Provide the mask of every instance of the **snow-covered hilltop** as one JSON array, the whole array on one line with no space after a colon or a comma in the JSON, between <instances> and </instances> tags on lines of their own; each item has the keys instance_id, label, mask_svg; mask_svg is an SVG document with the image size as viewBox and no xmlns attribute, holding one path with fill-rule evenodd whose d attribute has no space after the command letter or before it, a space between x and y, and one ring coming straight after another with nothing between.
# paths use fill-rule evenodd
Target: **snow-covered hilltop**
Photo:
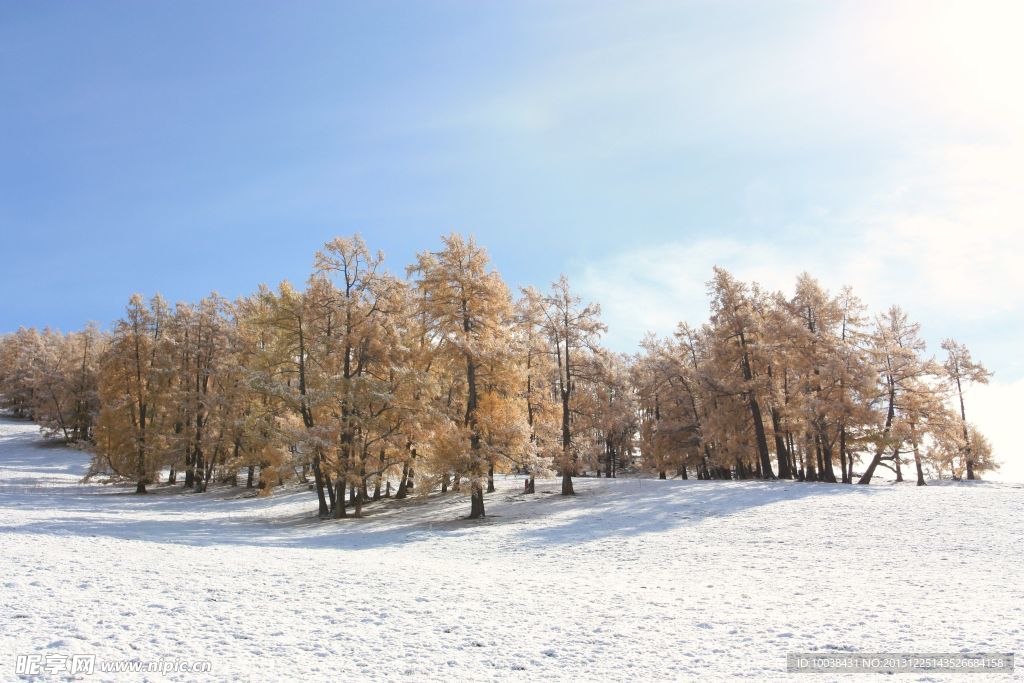
<instances>
[{"instance_id":1,"label":"snow-covered hilltop","mask_svg":"<svg viewBox=\"0 0 1024 683\"><path fill-rule=\"evenodd\" d=\"M537 480L538 496L521 496L522 479L500 477L484 520L464 521L465 499L456 494L386 502L361 520L315 521L316 495L305 488L285 489L268 498L247 498L230 488L192 495L165 488L142 498L125 489L76 484L87 465L87 454L43 442L32 423L1 418L0 423L0 679L13 678L18 654L96 654L97 661L208 660L211 671L198 680L246 680L370 677L376 680L642 680L786 677L786 652L814 650L959 652L1024 650L1024 556L1018 526L1024 515L1024 488L999 484L841 486L828 484L579 479L576 497L560 497L556 480ZM171 680L197 680L196 674L170 673Z\"/></svg>"}]
</instances>

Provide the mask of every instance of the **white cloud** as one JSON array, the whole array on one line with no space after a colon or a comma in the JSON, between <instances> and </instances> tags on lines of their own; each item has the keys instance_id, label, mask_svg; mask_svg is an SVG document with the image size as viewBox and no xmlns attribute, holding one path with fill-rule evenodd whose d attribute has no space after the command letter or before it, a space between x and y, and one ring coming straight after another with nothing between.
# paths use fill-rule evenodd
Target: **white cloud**
<instances>
[{"instance_id":1,"label":"white cloud","mask_svg":"<svg viewBox=\"0 0 1024 683\"><path fill-rule=\"evenodd\" d=\"M582 291L602 304L619 346L631 346L648 330L665 334L680 320L701 321L707 316L705 285L715 264L726 268L744 280L759 282L764 288L788 291L798 274L805 269L834 291L848 284L877 312L896 302L921 319L936 325L934 333L945 333L979 323L1020 322L1024 313L1024 269L1019 261L1024 253L1024 231L1016 227L1024 215L1020 200L1013 193L1001 193L946 209L897 212L831 221L815 232L781 227L770 237L701 239L690 243L681 241L627 250L580 266L573 275Z\"/></svg>"},{"instance_id":2,"label":"white cloud","mask_svg":"<svg viewBox=\"0 0 1024 683\"><path fill-rule=\"evenodd\" d=\"M716 140L745 139L755 148L787 135L821 146L820 154L829 155L828 138L844 138L891 146L875 163L858 188L838 186L834 197L820 197L819 206L780 210L770 182L754 178L744 196L755 232L642 246L578 266L575 276L586 293L602 302L619 346L632 346L647 329L666 333L678 319L703 320L706 311L704 284L716 263L770 288L787 288L799 272L806 269L834 290L848 283L876 310L898 302L941 335L982 327L989 334L1019 334L1024 327L1024 111L1024 92L1017 84L1024 46L1015 33L1024 19L1024 3L996 0L987 2L834 4L808 24L783 19L780 32L755 32L746 50L721 49L699 54L708 45L677 40L664 30L655 31L654 46L630 51L614 43L606 49L622 56L607 74L568 62L522 97L553 113L549 121L578 121L577 110L596 108L594 99L622 94L601 84L627 82L636 105L644 107L644 134L664 142L699 133ZM697 101L697 119L681 126L673 115ZM557 97L551 80L571 83L573 97ZM1020 362L1004 358L994 362L1013 373L1020 373ZM780 192L809 178L799 175L779 181ZM1012 344L990 340L1005 355ZM707 225L701 235L716 235L716 225ZM802 136L802 127L814 128L815 135ZM715 88L709 74L723 78Z\"/></svg>"}]
</instances>

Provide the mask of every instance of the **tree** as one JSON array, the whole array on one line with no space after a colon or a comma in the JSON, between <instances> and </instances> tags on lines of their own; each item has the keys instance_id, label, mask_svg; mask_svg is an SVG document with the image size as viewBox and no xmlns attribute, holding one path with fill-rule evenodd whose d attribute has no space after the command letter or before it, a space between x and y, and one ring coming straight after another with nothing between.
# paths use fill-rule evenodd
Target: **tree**
<instances>
[{"instance_id":1,"label":"tree","mask_svg":"<svg viewBox=\"0 0 1024 683\"><path fill-rule=\"evenodd\" d=\"M136 482L136 493L145 494L149 484L154 483L166 452L166 442L162 422L166 414L164 401L169 392L171 341L167 333L167 324L170 317L167 305L159 295L155 296L147 307L141 295L136 294L130 299L125 316L115 324L110 345L101 364L99 394L102 407L97 428L97 455L115 475Z\"/></svg>"},{"instance_id":2,"label":"tree","mask_svg":"<svg viewBox=\"0 0 1024 683\"><path fill-rule=\"evenodd\" d=\"M388 382L392 379L390 347L397 341L397 334L390 330L391 318L400 305L400 297L391 296L398 283L383 271L383 253L372 255L361 238L357 235L348 239L338 238L326 244L316 257L316 277L321 278L326 297L324 314L319 317L319 327L328 349L323 361L327 374L325 390L334 398L325 414L333 423L337 436L335 462L335 517L345 517L345 485L358 491L353 501L356 516L360 516L366 487L367 448L384 440L380 433L374 434L374 425L391 406Z\"/></svg>"},{"instance_id":3,"label":"tree","mask_svg":"<svg viewBox=\"0 0 1024 683\"><path fill-rule=\"evenodd\" d=\"M960 344L951 339L947 339L942 342L942 349L947 352L944 368L949 381L955 385L959 401L963 436L963 444L966 466L967 480L975 480L975 458L972 452L972 440L966 416L964 397L964 387L973 383L987 384L992 374L983 366L972 359L970 352L965 345Z\"/></svg>"},{"instance_id":4,"label":"tree","mask_svg":"<svg viewBox=\"0 0 1024 683\"><path fill-rule=\"evenodd\" d=\"M693 331L681 325L674 342L648 337L642 344L645 353L633 362L633 385L638 403L640 448L647 469L658 472L661 479L666 479L666 470L674 468L682 478L688 478L687 465L699 463L703 445L698 404L702 399L697 390L687 339L682 339ZM702 476L698 467L697 476Z\"/></svg>"},{"instance_id":5,"label":"tree","mask_svg":"<svg viewBox=\"0 0 1024 683\"><path fill-rule=\"evenodd\" d=\"M743 382L738 383L739 391L749 411L754 432L761 476L768 479L776 478L771 466L759 395L764 390L757 374L755 353L758 346L760 332L755 307L760 293L747 287L721 268L715 267L714 276L708 284L708 290L711 297L711 324L716 339L719 361L727 367L736 367Z\"/></svg>"},{"instance_id":6,"label":"tree","mask_svg":"<svg viewBox=\"0 0 1024 683\"><path fill-rule=\"evenodd\" d=\"M313 278L305 291L296 290L290 283L282 282L276 293L261 286L253 323L261 327L265 335L261 342L253 381L255 390L266 393L269 400L278 403L300 419L298 425L292 420L279 420L278 424L286 440L294 446L308 462L313 472L318 500L318 515L328 517L332 506L328 504L328 495L334 501L334 488L323 468L325 451L334 443L320 419L332 397L325 389L326 380L325 341L320 324L329 296L326 280Z\"/></svg>"},{"instance_id":7,"label":"tree","mask_svg":"<svg viewBox=\"0 0 1024 683\"><path fill-rule=\"evenodd\" d=\"M546 327L553 353L556 359L557 379L555 384L561 404L561 456L559 467L562 477L562 495L574 495L572 477L575 473L583 443L574 445L572 416L574 396L581 380L585 378L586 354L596 351L598 336L608 329L600 320L600 306L594 303L582 304L582 298L572 293L567 277L563 276L552 285L552 291L545 300Z\"/></svg>"},{"instance_id":8,"label":"tree","mask_svg":"<svg viewBox=\"0 0 1024 683\"><path fill-rule=\"evenodd\" d=\"M487 253L472 240L453 233L443 238L444 249L438 252L421 252L408 272L416 277L415 286L420 295L419 302L433 334L436 354L440 357L450 373L446 388L447 400L440 411L447 419L438 429L438 444L433 450L437 466L453 471L457 487L460 476L468 477L471 496L470 519L484 517L484 487L490 459L484 448L480 411L481 385L489 380L500 385L500 379L486 376L486 371L510 351L511 298L507 288L496 271L491 270ZM515 413L506 413L510 419L515 419ZM510 394L516 387L506 387Z\"/></svg>"},{"instance_id":9,"label":"tree","mask_svg":"<svg viewBox=\"0 0 1024 683\"><path fill-rule=\"evenodd\" d=\"M869 484L877 467L887 460L893 462L893 470L899 475L899 440L893 432L899 402L906 393L937 371L932 360L921 358L926 346L919 336L920 324L910 322L905 310L893 305L884 315L877 317L871 350L878 368L882 391L879 399L885 407L883 421L874 438L876 446L874 455L858 484ZM891 449L892 455L886 455Z\"/></svg>"},{"instance_id":10,"label":"tree","mask_svg":"<svg viewBox=\"0 0 1024 683\"><path fill-rule=\"evenodd\" d=\"M521 297L516 306L517 353L524 371L522 396L525 405L530 447L522 462L518 464L528 476L525 492L530 494L535 493L535 477L544 462L554 462L561 451L560 406L555 397L553 357L550 353L549 339L545 331L546 320L544 296L532 286L521 289Z\"/></svg>"}]
</instances>

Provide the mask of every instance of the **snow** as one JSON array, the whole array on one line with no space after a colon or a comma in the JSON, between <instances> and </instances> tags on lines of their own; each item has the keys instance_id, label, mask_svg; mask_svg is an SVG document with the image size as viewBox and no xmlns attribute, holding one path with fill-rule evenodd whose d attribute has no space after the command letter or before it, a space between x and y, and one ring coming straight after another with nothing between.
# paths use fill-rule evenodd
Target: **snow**
<instances>
[{"instance_id":1,"label":"snow","mask_svg":"<svg viewBox=\"0 0 1024 683\"><path fill-rule=\"evenodd\" d=\"M370 505L363 520L318 521L313 492L298 486L265 498L251 498L243 488L187 495L165 487L148 496L133 496L128 489L80 484L88 454L43 442L32 424L0 417L0 680L12 679L16 654L87 653L101 660L210 660L211 674L138 675L135 680L298 680L363 676L379 680L594 680L785 679L786 652L819 650L947 652L1024 652L1024 558L1018 526L1024 518L1024 488L1006 484L841 486L822 484L579 479L575 498L557 496L558 481L538 481L538 495L522 496L522 480L509 476L487 497L487 519L467 521L468 499L453 494Z\"/></svg>"}]
</instances>

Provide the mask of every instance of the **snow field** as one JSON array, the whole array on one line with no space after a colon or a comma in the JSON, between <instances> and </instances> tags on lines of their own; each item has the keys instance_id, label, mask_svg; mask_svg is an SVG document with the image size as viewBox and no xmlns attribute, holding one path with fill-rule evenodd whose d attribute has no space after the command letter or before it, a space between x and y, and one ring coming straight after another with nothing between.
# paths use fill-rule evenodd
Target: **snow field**
<instances>
[{"instance_id":1,"label":"snow field","mask_svg":"<svg viewBox=\"0 0 1024 683\"><path fill-rule=\"evenodd\" d=\"M824 484L579 479L575 498L557 496L558 481L538 481L538 495L523 497L521 478L500 479L498 492L487 496L487 519L469 522L467 497L447 495L370 505L363 520L316 521L315 495L304 487L292 487L267 498L250 498L242 488L187 495L162 487L152 496L133 496L125 489L76 483L85 471L87 453L44 443L32 424L0 417L0 680L15 680L16 654L89 653L103 660L210 660L211 674L123 675L109 680L305 680L361 676L382 681L787 679L786 652L816 650L949 652L972 651L1024 652L1024 562L1019 525L1024 519L1024 488L1003 484L841 486Z\"/></svg>"}]
</instances>

